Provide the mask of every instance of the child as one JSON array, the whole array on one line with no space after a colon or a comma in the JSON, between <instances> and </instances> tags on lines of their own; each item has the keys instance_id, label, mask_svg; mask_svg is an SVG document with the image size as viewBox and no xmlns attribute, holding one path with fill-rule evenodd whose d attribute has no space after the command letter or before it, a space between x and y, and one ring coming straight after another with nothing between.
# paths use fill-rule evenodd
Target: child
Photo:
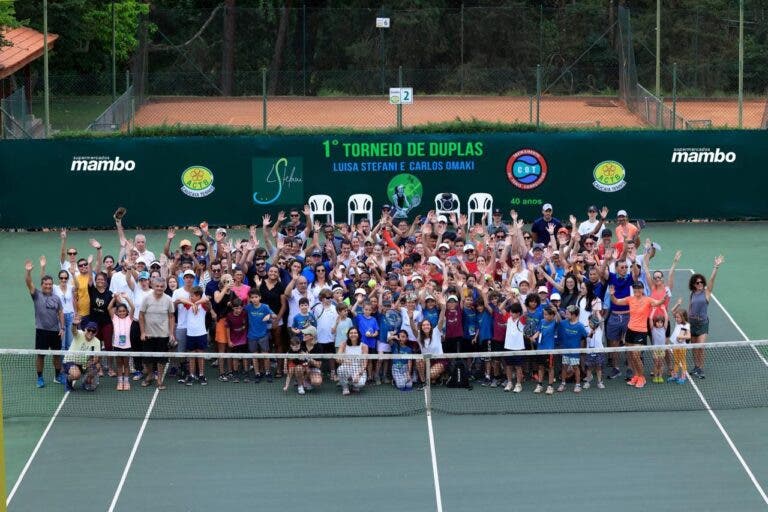
<instances>
[{"instance_id":1,"label":"child","mask_svg":"<svg viewBox=\"0 0 768 512\"><path fill-rule=\"evenodd\" d=\"M534 335L532 339L536 350L553 350L555 347L555 335L560 318L556 309L551 306L546 306L542 311L542 319L538 330ZM551 355L536 355L536 361L538 372L538 383L533 392L539 394L543 390L544 372L547 371L548 375L548 384L545 393L551 396L554 392L553 386L555 381L554 364L554 357Z\"/></svg>"},{"instance_id":2,"label":"child","mask_svg":"<svg viewBox=\"0 0 768 512\"><path fill-rule=\"evenodd\" d=\"M376 318L372 316L373 308L370 303L365 303L363 309L363 314L358 317L358 329L362 336L362 343L368 347L368 354L377 354L377 347L379 332L379 326ZM369 359L367 365L367 372L369 376L373 375L374 365L373 360Z\"/></svg>"},{"instance_id":3,"label":"child","mask_svg":"<svg viewBox=\"0 0 768 512\"><path fill-rule=\"evenodd\" d=\"M689 320L687 311L678 309L682 301L679 298L672 311L673 311L675 322L675 326L670 338L670 342L673 347L674 366L670 371L670 377L666 380L669 382L676 382L679 384L685 384L687 372L686 350L682 348L676 348L688 343L691 337Z\"/></svg>"},{"instance_id":4,"label":"child","mask_svg":"<svg viewBox=\"0 0 768 512\"><path fill-rule=\"evenodd\" d=\"M299 307L300 311L294 318L291 327L291 332L301 340L302 340L302 336L301 331L311 325L316 327L317 324L314 315L309 310L309 298L304 297L299 300Z\"/></svg>"},{"instance_id":5,"label":"child","mask_svg":"<svg viewBox=\"0 0 768 512\"><path fill-rule=\"evenodd\" d=\"M525 350L524 329L524 325L521 321L523 310L521 304L515 302L509 306L509 316L507 320L504 345L504 350L509 351L520 351ZM505 370L507 381L504 391L512 391L519 394L522 390L524 356L511 356L505 358ZM513 366L515 373L515 385L513 390L512 383L512 378Z\"/></svg>"},{"instance_id":6,"label":"child","mask_svg":"<svg viewBox=\"0 0 768 512\"><path fill-rule=\"evenodd\" d=\"M210 308L209 298L205 296L203 288L199 286L195 286L191 289L189 299L179 299L180 303L183 304L187 311L187 335L186 350L189 352L202 353L207 350L208 341L207 330L205 321L207 312ZM192 386L195 381L197 381L204 386L208 383L204 374L205 366L205 359L193 357L188 359L188 365L189 371L184 382L186 386Z\"/></svg>"},{"instance_id":7,"label":"child","mask_svg":"<svg viewBox=\"0 0 768 512\"><path fill-rule=\"evenodd\" d=\"M446 302L445 321L445 334L443 342L443 353L454 353L467 352L466 347L462 346L464 340L463 335L464 331L463 324L462 308L461 308L456 295L449 295Z\"/></svg>"},{"instance_id":8,"label":"child","mask_svg":"<svg viewBox=\"0 0 768 512\"><path fill-rule=\"evenodd\" d=\"M336 303L337 316L335 324L332 330L335 341L334 345L337 353L342 343L346 341L348 331L353 326L353 322L351 318L349 318L349 306L343 302ZM338 383L338 376L336 371L333 371L331 375L331 380ZM335 368L335 361L333 361L333 365Z\"/></svg>"},{"instance_id":9,"label":"child","mask_svg":"<svg viewBox=\"0 0 768 512\"><path fill-rule=\"evenodd\" d=\"M664 347L667 343L666 332L669 320L667 312L664 308L657 308L662 313L652 317L652 324L650 332L653 346L658 347ZM663 383L664 360L666 350L662 348L653 351L653 356L654 370L652 382L657 383Z\"/></svg>"},{"instance_id":10,"label":"child","mask_svg":"<svg viewBox=\"0 0 768 512\"><path fill-rule=\"evenodd\" d=\"M478 327L477 333L475 337L476 341L477 350L483 352L489 352L492 350L491 343L493 324L493 319L490 313L485 306L486 302L485 297L478 300L475 305L476 315ZM484 371L485 375L481 385L488 386L492 383L491 376L491 358L487 357L482 359L484 364Z\"/></svg>"},{"instance_id":11,"label":"child","mask_svg":"<svg viewBox=\"0 0 768 512\"><path fill-rule=\"evenodd\" d=\"M392 374L395 386L402 391L411 391L413 386L411 377L412 371L412 360L408 359L394 359L392 362ZM392 354L412 354L413 350L408 345L408 333L402 329L395 334L391 335Z\"/></svg>"},{"instance_id":12,"label":"child","mask_svg":"<svg viewBox=\"0 0 768 512\"><path fill-rule=\"evenodd\" d=\"M597 377L597 386L600 390L605 388L602 376L602 369L606 360L605 354L600 352L587 354L586 363L586 374L583 387L585 389L589 389L593 376L593 371ZM587 348L591 348L600 349L604 348L603 343L603 323L599 311L594 310L588 319L588 324L589 332L587 338Z\"/></svg>"},{"instance_id":13,"label":"child","mask_svg":"<svg viewBox=\"0 0 768 512\"><path fill-rule=\"evenodd\" d=\"M232 309L225 318L227 334L227 342L228 350L233 353L245 353L247 349L248 316L244 312L242 301L238 298L234 298L231 303ZM225 373L222 363L220 361L220 375L219 380L239 383L239 371L240 359L230 359L229 372Z\"/></svg>"},{"instance_id":14,"label":"child","mask_svg":"<svg viewBox=\"0 0 768 512\"><path fill-rule=\"evenodd\" d=\"M398 331L401 327L402 323L401 315L394 315L389 311L395 311L395 305L390 299L386 299L381 302L382 306L381 311L375 316L379 325L379 340L377 344L377 352L381 354L391 353L392 349L391 344L393 337L396 337ZM382 382L382 376L386 384L390 383L389 373L390 361L382 359L377 359L375 366L374 384L379 386Z\"/></svg>"},{"instance_id":15,"label":"child","mask_svg":"<svg viewBox=\"0 0 768 512\"><path fill-rule=\"evenodd\" d=\"M113 332L112 350L116 352L127 352L131 350L130 334L131 326L133 321L129 313L129 306L133 310L133 303L127 294L118 292L113 295L108 307L108 312L112 320ZM128 363L128 357L116 356L117 374L117 391L130 390L129 368Z\"/></svg>"},{"instance_id":16,"label":"child","mask_svg":"<svg viewBox=\"0 0 768 512\"><path fill-rule=\"evenodd\" d=\"M495 292L488 295L489 301L486 302L486 309L492 317L492 328L491 347L493 352L499 352L503 350L506 336L507 320L509 315L505 310L507 299L503 300L499 305L500 296ZM492 364L493 377L489 387L496 387L499 385L500 367L500 360L494 359Z\"/></svg>"},{"instance_id":17,"label":"child","mask_svg":"<svg viewBox=\"0 0 768 512\"><path fill-rule=\"evenodd\" d=\"M301 395L305 395L305 390L303 385L305 380L308 363L308 359L304 358L286 358L284 372L286 376L286 381L282 391L288 391L290 384L293 378L298 384L297 392ZM302 348L301 340L296 336L291 336L288 354L306 354L306 349Z\"/></svg>"},{"instance_id":18,"label":"child","mask_svg":"<svg viewBox=\"0 0 768 512\"><path fill-rule=\"evenodd\" d=\"M558 332L562 348L567 349L574 349L582 347L582 342L586 339L587 335L586 329L579 321L579 306L571 305L566 308L567 321L560 321ZM564 392L566 385L566 381L569 371L573 372L575 379L574 393L581 393L581 379L580 358L578 353L563 355L562 359L561 382L557 389L558 392Z\"/></svg>"},{"instance_id":19,"label":"child","mask_svg":"<svg viewBox=\"0 0 768 512\"><path fill-rule=\"evenodd\" d=\"M248 332L247 337L248 349L250 353L255 354L259 353L266 354L269 352L269 338L272 320L274 313L269 306L261 303L261 295L257 289L252 288L248 294L249 302L244 308L248 318ZM268 382L273 382L271 371L269 358L253 358L253 365L255 376L255 382L259 383L262 377L261 368L264 368L264 376ZM308 299L301 300L307 300L306 305L308 309Z\"/></svg>"}]
</instances>

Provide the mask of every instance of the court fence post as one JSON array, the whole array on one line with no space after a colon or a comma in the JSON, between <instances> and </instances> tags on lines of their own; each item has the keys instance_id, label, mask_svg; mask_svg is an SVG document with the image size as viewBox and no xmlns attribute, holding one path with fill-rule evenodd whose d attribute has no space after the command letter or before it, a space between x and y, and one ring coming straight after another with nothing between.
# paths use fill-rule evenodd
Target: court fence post
<instances>
[{"instance_id":1,"label":"court fence post","mask_svg":"<svg viewBox=\"0 0 768 512\"><path fill-rule=\"evenodd\" d=\"M541 91L541 66L542 65L538 64L536 70L536 128L539 129L540 127L540 113Z\"/></svg>"},{"instance_id":2,"label":"court fence post","mask_svg":"<svg viewBox=\"0 0 768 512\"><path fill-rule=\"evenodd\" d=\"M676 112L677 92L676 88L677 82L677 64L675 61L672 68L672 130L676 130Z\"/></svg>"},{"instance_id":3,"label":"court fence post","mask_svg":"<svg viewBox=\"0 0 768 512\"><path fill-rule=\"evenodd\" d=\"M402 102L398 102L396 106L396 113L397 129L402 131ZM403 82L403 75L402 64L398 68L398 86L402 92Z\"/></svg>"},{"instance_id":4,"label":"court fence post","mask_svg":"<svg viewBox=\"0 0 768 512\"><path fill-rule=\"evenodd\" d=\"M268 123L267 122L267 69L262 67L262 128L264 132L266 132Z\"/></svg>"},{"instance_id":5,"label":"court fence post","mask_svg":"<svg viewBox=\"0 0 768 512\"><path fill-rule=\"evenodd\" d=\"M431 414L432 407L431 400L431 354L424 354L425 362L425 405L427 414Z\"/></svg>"}]
</instances>

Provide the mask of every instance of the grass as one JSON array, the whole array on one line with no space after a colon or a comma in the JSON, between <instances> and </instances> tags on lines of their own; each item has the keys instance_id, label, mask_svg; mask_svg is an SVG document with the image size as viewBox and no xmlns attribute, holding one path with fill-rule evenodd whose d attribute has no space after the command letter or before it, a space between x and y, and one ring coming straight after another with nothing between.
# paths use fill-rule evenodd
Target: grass
<instances>
[{"instance_id":1,"label":"grass","mask_svg":"<svg viewBox=\"0 0 768 512\"><path fill-rule=\"evenodd\" d=\"M112 103L112 96L53 96L50 100L50 123L54 130L61 132L84 130ZM43 97L34 97L32 103L32 110L35 116L42 119L44 114Z\"/></svg>"}]
</instances>

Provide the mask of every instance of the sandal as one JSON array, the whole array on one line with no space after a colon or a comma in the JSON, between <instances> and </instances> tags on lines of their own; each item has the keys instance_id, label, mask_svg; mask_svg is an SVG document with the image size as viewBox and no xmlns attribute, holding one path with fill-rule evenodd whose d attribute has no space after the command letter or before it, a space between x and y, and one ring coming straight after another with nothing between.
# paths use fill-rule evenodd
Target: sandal
<instances>
[{"instance_id":1,"label":"sandal","mask_svg":"<svg viewBox=\"0 0 768 512\"><path fill-rule=\"evenodd\" d=\"M162 382L158 380L156 383L157 385L157 389L160 390L165 390L166 388L166 387L163 382Z\"/></svg>"},{"instance_id":2,"label":"sandal","mask_svg":"<svg viewBox=\"0 0 768 512\"><path fill-rule=\"evenodd\" d=\"M118 221L122 219L127 212L127 210L123 207L119 207L115 212L113 215L114 220Z\"/></svg>"}]
</instances>

